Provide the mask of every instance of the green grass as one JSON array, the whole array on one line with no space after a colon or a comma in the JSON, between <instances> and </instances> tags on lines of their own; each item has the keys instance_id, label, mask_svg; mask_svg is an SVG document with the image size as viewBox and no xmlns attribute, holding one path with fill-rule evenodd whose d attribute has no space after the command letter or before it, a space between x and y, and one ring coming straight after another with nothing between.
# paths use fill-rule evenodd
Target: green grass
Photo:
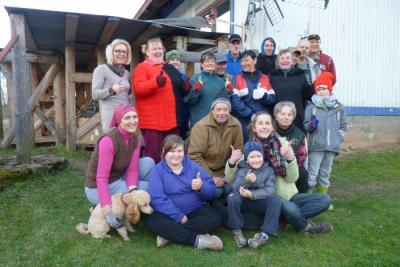
<instances>
[{"instance_id":1,"label":"green grass","mask_svg":"<svg viewBox=\"0 0 400 267\"><path fill-rule=\"evenodd\" d=\"M289 228L271 241L268 245L256 251L236 248L232 237L229 231L222 229L217 233L225 243L223 252L201 251L188 247L172 244L160 249L155 247L155 238L140 224L136 227L137 233L130 234L130 242L125 242L114 232L111 239L98 240L78 233L74 228L78 222L87 222L89 205L85 198L83 191L84 175L71 167L56 175L34 176L0 191L0 266L400 266L400 260L400 182L400 150L347 156L336 159L332 179L332 195L334 199L335 210L324 214L314 219L329 221L334 225L335 231L329 234L311 236L295 232ZM62 149L56 149L53 153L78 160L88 158L89 153L83 152L75 154L67 153ZM37 148L34 153L44 152ZM248 236L254 233L244 233Z\"/></svg>"}]
</instances>

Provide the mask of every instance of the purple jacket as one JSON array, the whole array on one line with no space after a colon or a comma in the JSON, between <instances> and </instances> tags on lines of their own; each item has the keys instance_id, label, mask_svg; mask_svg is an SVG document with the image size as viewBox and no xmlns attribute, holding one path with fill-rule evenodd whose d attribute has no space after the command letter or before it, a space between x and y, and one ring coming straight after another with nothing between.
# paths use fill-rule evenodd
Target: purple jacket
<instances>
[{"instance_id":1,"label":"purple jacket","mask_svg":"<svg viewBox=\"0 0 400 267\"><path fill-rule=\"evenodd\" d=\"M175 174L168 165L165 160L160 161L151 172L149 180L148 191L151 197L151 205L155 211L168 215L172 219L176 222L179 223L183 217L205 204L206 201L214 197L216 188L212 179L199 165L185 156L183 160L183 169L179 175ZM203 182L201 190L197 192L192 190L191 185L192 181L199 171Z\"/></svg>"}]
</instances>

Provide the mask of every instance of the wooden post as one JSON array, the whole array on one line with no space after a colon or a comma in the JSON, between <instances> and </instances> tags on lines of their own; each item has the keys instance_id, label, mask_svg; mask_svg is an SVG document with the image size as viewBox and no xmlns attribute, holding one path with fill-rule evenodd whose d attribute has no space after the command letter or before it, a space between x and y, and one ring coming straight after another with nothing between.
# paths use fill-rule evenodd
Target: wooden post
<instances>
[{"instance_id":1,"label":"wooden post","mask_svg":"<svg viewBox=\"0 0 400 267\"><path fill-rule=\"evenodd\" d=\"M15 104L13 100L14 98L14 93L12 79L12 67L10 63L9 63L4 64L4 65L6 73L7 96L7 104L10 116L9 117L9 122L10 128L12 124L13 125L15 120L14 119L15 110L14 105Z\"/></svg>"},{"instance_id":2,"label":"wooden post","mask_svg":"<svg viewBox=\"0 0 400 267\"><path fill-rule=\"evenodd\" d=\"M26 50L26 36L25 32L26 22L24 16L20 14L11 14L10 17L12 34L16 34L20 37L13 48L12 62L13 78L13 83L15 91L15 122L16 136L17 158L17 163L30 163L33 133L33 121L31 111L28 106L29 99L32 93L31 72L30 64L24 58Z\"/></svg>"},{"instance_id":3,"label":"wooden post","mask_svg":"<svg viewBox=\"0 0 400 267\"><path fill-rule=\"evenodd\" d=\"M75 50L75 46L74 44L79 21L79 16L72 14L66 14L65 39L66 43L65 50L65 68L66 90L66 146L67 150L72 151L76 151L76 139L77 135L76 118L76 85L73 76L75 72L76 63Z\"/></svg>"},{"instance_id":4,"label":"wooden post","mask_svg":"<svg viewBox=\"0 0 400 267\"><path fill-rule=\"evenodd\" d=\"M53 83L54 97L54 106L57 107L55 111L55 127L59 137L59 140L56 140L56 145L58 145L65 142L65 71L63 67L60 72L57 75Z\"/></svg>"},{"instance_id":5,"label":"wooden post","mask_svg":"<svg viewBox=\"0 0 400 267\"><path fill-rule=\"evenodd\" d=\"M187 49L187 37L182 36L178 36L176 39L177 44L176 47L178 51L186 51ZM182 63L179 70L181 72L186 74L186 63Z\"/></svg>"}]
</instances>

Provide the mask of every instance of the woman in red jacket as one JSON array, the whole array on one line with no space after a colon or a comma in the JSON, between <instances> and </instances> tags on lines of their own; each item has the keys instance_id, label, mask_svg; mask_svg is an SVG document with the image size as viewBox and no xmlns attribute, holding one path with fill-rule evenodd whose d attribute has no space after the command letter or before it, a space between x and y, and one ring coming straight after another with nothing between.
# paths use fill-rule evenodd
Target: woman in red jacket
<instances>
[{"instance_id":1,"label":"woman in red jacket","mask_svg":"<svg viewBox=\"0 0 400 267\"><path fill-rule=\"evenodd\" d=\"M160 162L161 145L164 138L170 134L179 134L182 100L184 92L184 83L181 78L180 73L171 65L164 63L164 55L165 49L160 38L149 39L144 48L146 59L135 67L132 77L133 92L136 98L136 105L140 119L139 126L142 132L146 145L144 154L153 158L156 163Z\"/></svg>"}]
</instances>

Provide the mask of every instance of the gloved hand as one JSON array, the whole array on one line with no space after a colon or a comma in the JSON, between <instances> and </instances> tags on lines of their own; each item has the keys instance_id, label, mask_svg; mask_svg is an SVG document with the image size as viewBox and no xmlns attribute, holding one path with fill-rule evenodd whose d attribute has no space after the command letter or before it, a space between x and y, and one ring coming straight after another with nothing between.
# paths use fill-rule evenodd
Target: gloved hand
<instances>
[{"instance_id":1,"label":"gloved hand","mask_svg":"<svg viewBox=\"0 0 400 267\"><path fill-rule=\"evenodd\" d=\"M268 95L273 94L275 95L275 91L271 88L272 89L267 90L267 93Z\"/></svg>"},{"instance_id":2,"label":"gloved hand","mask_svg":"<svg viewBox=\"0 0 400 267\"><path fill-rule=\"evenodd\" d=\"M106 220L109 226L113 228L120 228L124 226L124 223L121 218L118 217L111 211L104 216L106 216Z\"/></svg>"},{"instance_id":3,"label":"gloved hand","mask_svg":"<svg viewBox=\"0 0 400 267\"><path fill-rule=\"evenodd\" d=\"M233 91L233 84L230 82L226 82L225 85L227 91Z\"/></svg>"},{"instance_id":4,"label":"gloved hand","mask_svg":"<svg viewBox=\"0 0 400 267\"><path fill-rule=\"evenodd\" d=\"M191 88L190 77L187 77L186 81L185 82L185 92L188 93L189 92Z\"/></svg>"},{"instance_id":5,"label":"gloved hand","mask_svg":"<svg viewBox=\"0 0 400 267\"><path fill-rule=\"evenodd\" d=\"M309 123L309 128L313 130L318 128L319 122L319 121L314 114L313 116L312 114L311 119L311 121Z\"/></svg>"},{"instance_id":6,"label":"gloved hand","mask_svg":"<svg viewBox=\"0 0 400 267\"><path fill-rule=\"evenodd\" d=\"M167 80L166 77L163 76L163 72L162 69L160 73L157 77L156 75L156 81L159 87L163 87L166 83Z\"/></svg>"},{"instance_id":7,"label":"gloved hand","mask_svg":"<svg viewBox=\"0 0 400 267\"><path fill-rule=\"evenodd\" d=\"M258 88L254 90L253 91L253 98L254 100L258 100L262 98L267 91L263 88Z\"/></svg>"},{"instance_id":8,"label":"gloved hand","mask_svg":"<svg viewBox=\"0 0 400 267\"><path fill-rule=\"evenodd\" d=\"M196 82L194 85L194 90L197 91L201 90L201 89L203 85L201 82L197 81Z\"/></svg>"}]
</instances>

